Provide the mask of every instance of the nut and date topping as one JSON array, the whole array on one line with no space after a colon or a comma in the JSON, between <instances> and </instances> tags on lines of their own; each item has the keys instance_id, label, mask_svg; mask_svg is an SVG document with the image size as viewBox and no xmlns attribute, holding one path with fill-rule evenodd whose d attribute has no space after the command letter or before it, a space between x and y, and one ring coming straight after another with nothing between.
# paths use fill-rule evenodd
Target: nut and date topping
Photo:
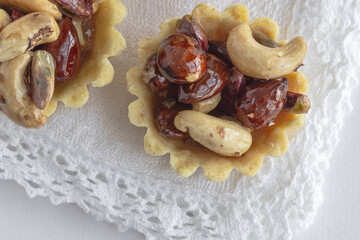
<instances>
[{"instance_id":1,"label":"nut and date topping","mask_svg":"<svg viewBox=\"0 0 360 240\"><path fill-rule=\"evenodd\" d=\"M153 92L168 99L162 103L155 116L155 122L162 135L172 138L191 138L210 150L223 156L239 157L249 149L252 143L252 136L250 132L271 125L280 112L286 112L298 114L307 113L311 104L305 95L288 92L288 80L282 77L286 74L291 72L301 64L307 49L306 43L300 36L282 47L261 32L251 30L248 24L242 24L232 30L228 38L226 45L218 42L208 42L205 30L199 20L187 15L177 21L176 33L169 36L162 41L158 53L150 56L146 63L143 78L144 82L148 83ZM177 88L177 95L173 92Z\"/></svg>"},{"instance_id":2,"label":"nut and date topping","mask_svg":"<svg viewBox=\"0 0 360 240\"><path fill-rule=\"evenodd\" d=\"M80 65L81 59L81 53L79 40L76 29L70 19L66 17L59 21L60 34L56 41L44 45L42 49L50 52L54 59L55 59L56 65L55 77L56 81L67 81L75 77L78 71Z\"/></svg>"},{"instance_id":3,"label":"nut and date topping","mask_svg":"<svg viewBox=\"0 0 360 240\"><path fill-rule=\"evenodd\" d=\"M191 105L181 104L182 103L177 103L176 100L165 100L159 108L156 114L155 119L156 124L160 132L163 136L172 138L183 139L189 138L189 134L178 130L175 126L174 124L174 120L178 113L182 111L191 109Z\"/></svg>"},{"instance_id":4,"label":"nut and date topping","mask_svg":"<svg viewBox=\"0 0 360 240\"><path fill-rule=\"evenodd\" d=\"M170 81L177 84L189 84L197 81L205 74L207 66L206 59L206 54L199 45L196 40L189 36L182 34L177 33L169 36L162 41L157 55L157 59L159 70L163 76L167 78Z\"/></svg>"},{"instance_id":5,"label":"nut and date topping","mask_svg":"<svg viewBox=\"0 0 360 240\"><path fill-rule=\"evenodd\" d=\"M185 16L177 21L176 25L176 29L177 33L181 33L186 34L194 38L201 45L202 49L206 52L208 51L208 38L204 27L200 21L196 18L190 15L185 15Z\"/></svg>"},{"instance_id":6,"label":"nut and date topping","mask_svg":"<svg viewBox=\"0 0 360 240\"><path fill-rule=\"evenodd\" d=\"M179 85L178 100L184 103L192 103L197 101L201 101L209 98L215 95L221 91L226 85L230 79L229 70L228 66L225 63L215 56L211 54L207 54L207 70L204 76L198 81L194 83L190 84L185 84Z\"/></svg>"},{"instance_id":7,"label":"nut and date topping","mask_svg":"<svg viewBox=\"0 0 360 240\"><path fill-rule=\"evenodd\" d=\"M143 79L145 83L148 83L152 91L162 97L169 98L175 98L177 95L177 85L167 80L160 72L157 65L157 54L153 54L153 55L149 57L145 65L145 68L142 74L143 74Z\"/></svg>"},{"instance_id":8,"label":"nut and date topping","mask_svg":"<svg viewBox=\"0 0 360 240\"><path fill-rule=\"evenodd\" d=\"M286 100L288 85L288 79L284 79L280 81L278 80L260 80L254 81L241 88L236 100L235 103L236 118L245 126L251 130L256 130L269 125L273 123L273 121L277 116L281 112Z\"/></svg>"}]
</instances>

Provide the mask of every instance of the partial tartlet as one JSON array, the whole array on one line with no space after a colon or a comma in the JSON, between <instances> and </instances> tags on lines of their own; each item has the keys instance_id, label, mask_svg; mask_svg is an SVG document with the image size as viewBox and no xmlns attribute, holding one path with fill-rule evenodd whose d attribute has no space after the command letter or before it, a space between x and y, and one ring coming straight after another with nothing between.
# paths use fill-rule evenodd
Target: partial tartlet
<instances>
[{"instance_id":1,"label":"partial tartlet","mask_svg":"<svg viewBox=\"0 0 360 240\"><path fill-rule=\"evenodd\" d=\"M111 82L114 75L114 70L109 59L121 53L126 45L124 38L114 27L124 19L126 10L123 4L117 0L83 0L79 1L57 0L52 1L42 0L25 1L21 0L0 0L1 15L10 20L1 26L0 39L0 72L4 77L0 84L0 93L1 97L0 108L6 115L16 123L27 128L37 128L42 126L46 123L47 117L55 112L59 101L63 102L68 107L77 108L83 106L90 96L86 86L102 87ZM6 56L9 51L1 51L1 47L11 49L15 49L22 44L24 48L12 56ZM20 37L21 44L15 39L8 39L11 34L18 34L22 32ZM14 70L14 74L8 73L9 65Z\"/></svg>"},{"instance_id":2,"label":"partial tartlet","mask_svg":"<svg viewBox=\"0 0 360 240\"><path fill-rule=\"evenodd\" d=\"M162 108L163 97L153 92L147 81L144 81L144 74L148 69L141 67L131 68L127 74L128 91L139 98L129 105L129 118L131 123L139 127L146 127L147 131L144 140L145 150L150 154L159 156L170 152L170 163L174 170L183 177L190 177L199 167L203 168L205 176L212 181L219 182L226 180L233 168L247 176L254 176L260 169L263 163L263 159L266 155L277 157L285 153L289 144L288 134L303 126L305 119L304 114L295 114L283 111L277 115L273 121L268 122L267 126L251 131L244 124L237 122L251 133L252 141L248 150L244 153L240 153L236 156L231 157L216 153L209 146L204 147L207 143L198 143L197 139L193 137L195 141L191 138L179 139L166 137L159 124L155 119L160 109L172 109L168 105ZM270 18L257 18L249 25L249 14L247 8L242 5L231 6L221 13L209 5L200 4L193 11L191 16L200 21L205 29L209 42L226 43L230 32L241 25L250 26L252 31L264 35L277 45L278 25ZM140 40L138 54L140 59L149 66L150 60L154 53L161 54L160 48L164 49L164 42L171 38L171 35L177 32L179 28L177 24L179 18L172 18L162 22L160 34L156 38ZM302 73L294 69L291 73L284 75L282 79L287 79L286 84L287 90L299 94L305 94L309 88L308 82ZM188 124L196 122L197 126L202 127L200 122L196 116L203 117L198 114L192 114L196 117L189 118L190 111L185 111L190 107L184 107L176 119L178 129L191 134L191 126L184 126L182 130L178 124L184 116L188 118ZM167 69L162 62L157 61L158 66ZM179 91L175 101L181 100ZM287 42L278 42L279 45L283 45ZM254 114L248 114L249 119ZM257 81L255 77L250 81ZM212 138L212 133L208 136Z\"/></svg>"}]
</instances>

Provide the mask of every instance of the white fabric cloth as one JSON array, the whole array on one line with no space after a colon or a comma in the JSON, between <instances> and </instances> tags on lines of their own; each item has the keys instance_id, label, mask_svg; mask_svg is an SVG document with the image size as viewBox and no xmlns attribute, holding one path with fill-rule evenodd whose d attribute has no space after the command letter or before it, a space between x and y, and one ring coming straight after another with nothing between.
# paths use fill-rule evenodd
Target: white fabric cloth
<instances>
[{"instance_id":1,"label":"white fabric cloth","mask_svg":"<svg viewBox=\"0 0 360 240\"><path fill-rule=\"evenodd\" d=\"M352 110L350 99L352 86L358 83L360 55L359 50L359 2L350 0L328 1L324 0L290 1L240 1L249 9L251 20L260 17L271 17L280 25L280 39L290 39L300 34L307 39L309 47L303 70L312 87L308 95L313 103L305 127L290 143L290 148L285 155L277 159L267 158L261 171L253 178L245 177L234 171L228 180L220 184L209 182L199 168L195 175L185 180L176 175L169 165L169 156L155 157L146 154L143 148L144 129L136 128L129 123L127 116L127 105L136 98L127 93L125 78L126 73L130 68L142 64L137 57L137 44L142 37L152 38L158 34L160 22L168 17L188 15L198 2L208 2L221 11L239 1L225 0L192 1L182 0L123 0L128 12L125 21L118 26L127 41L127 49L113 61L116 73L113 83L103 88L90 90L90 101L82 109L66 109L61 106L49 120L46 127L40 130L27 130L16 126L0 114L0 178L14 180L23 186L31 197L38 195L49 197L52 203L74 202L87 212L99 218L116 224L121 232L132 226L150 239L290 239L297 232L309 226L312 222L317 209L322 200L321 187L324 172L329 166L329 158L338 142L338 133L343 123L343 117Z\"/></svg>"}]
</instances>

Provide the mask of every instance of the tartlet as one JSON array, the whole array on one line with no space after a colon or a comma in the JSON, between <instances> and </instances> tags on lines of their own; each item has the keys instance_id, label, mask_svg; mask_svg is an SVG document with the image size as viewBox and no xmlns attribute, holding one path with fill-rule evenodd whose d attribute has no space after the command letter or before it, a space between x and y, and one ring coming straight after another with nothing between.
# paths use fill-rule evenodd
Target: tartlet
<instances>
[{"instance_id":1,"label":"tartlet","mask_svg":"<svg viewBox=\"0 0 360 240\"><path fill-rule=\"evenodd\" d=\"M232 169L236 169L241 173L247 176L254 176L262 167L264 156L278 157L285 153L288 147L289 140L288 135L303 126L305 122L304 115L281 112L276 118L272 125L252 132L252 144L246 153L238 157L226 157L213 152L191 139L184 140L165 137L160 133L155 120L155 116L163 99L153 92L143 79L144 67L131 68L127 74L128 91L139 98L129 105L129 118L131 123L139 127L146 127L147 131L144 140L144 148L150 154L158 156L170 153L170 163L173 169L184 178L191 176L199 167L203 168L205 176L212 181L219 182L226 180L229 176ZM249 24L249 14L247 8L242 5L231 6L221 13L209 5L201 4L196 6L191 15L200 21L204 27L209 41L226 42L231 30L244 23ZM140 40L138 55L145 64L150 56L158 51L162 40L176 32L176 24L179 18L169 18L162 23L160 33L156 38ZM260 31L272 40L277 41L278 31L278 26L271 18L257 18L250 25L252 30ZM304 94L308 91L309 85L304 75L297 70L283 77L288 79L288 91ZM286 42L278 42L280 46Z\"/></svg>"},{"instance_id":2,"label":"tartlet","mask_svg":"<svg viewBox=\"0 0 360 240\"><path fill-rule=\"evenodd\" d=\"M42 104L35 104L34 91L34 83L29 84L30 80L24 79L24 83L20 83L26 85L29 97L23 93L22 100L27 102L11 112L4 111L6 100L5 98L1 107L6 115L19 125L30 128L37 128L43 126L46 122L47 117L54 113L56 110L58 102L63 102L65 106L75 108L83 106L87 101L90 96L86 86L100 87L104 86L112 81L114 74L114 70L109 59L121 53L126 45L124 38L114 27L124 19L126 14L126 10L123 4L116 0L84 0L73 3L66 0L58 0L54 1L40 0L29 2L21 0L10 0L12 1L0 0L0 6L7 10L12 19L11 25L23 17L42 15L51 21L57 21L57 24L54 23L54 29L49 30L52 34L56 33L58 37L42 44L37 44L34 49L27 49L24 55L39 52L41 56L48 52L53 56L55 63L53 67L50 59L46 62L51 72L47 78L52 78L53 83L51 96L47 96L46 103L44 98ZM74 35L75 42L79 41L78 46L80 46L75 59L82 59L75 63L70 62L65 71L69 70L71 77L63 79L58 78L58 61L53 53L55 51L53 46L61 46L61 33L62 29ZM68 8L67 3L81 6L80 10ZM28 116L26 108L30 108L36 113ZM11 59L0 64L4 65L15 60ZM29 75L26 69L23 76ZM83 8L80 4L85 4L87 8ZM48 91L50 92L52 86L48 86ZM35 121L29 121L28 118L33 118ZM68 33L64 33L64 39L66 38ZM31 78L34 75L31 69ZM41 93L44 95L44 86ZM34 64L28 68L32 69ZM23 92L25 87L21 86ZM62 65L60 69L64 69ZM71 72L75 68L74 73Z\"/></svg>"}]
</instances>

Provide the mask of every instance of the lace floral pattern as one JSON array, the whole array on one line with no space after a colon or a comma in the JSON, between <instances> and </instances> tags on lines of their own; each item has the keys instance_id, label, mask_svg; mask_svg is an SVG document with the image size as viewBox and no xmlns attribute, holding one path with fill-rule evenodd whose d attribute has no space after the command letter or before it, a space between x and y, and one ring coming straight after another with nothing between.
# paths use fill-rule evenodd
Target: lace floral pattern
<instances>
[{"instance_id":1,"label":"lace floral pattern","mask_svg":"<svg viewBox=\"0 0 360 240\"><path fill-rule=\"evenodd\" d=\"M89 146L101 147L101 155L78 139L72 138L71 132L75 130L79 136L96 137L98 127L110 140L117 131L126 133L129 124L114 121L111 114L118 116L125 115L123 111L104 115L107 121L104 125L96 118L83 112L96 108L98 102L92 101L80 112L83 116L76 119L76 123L69 119L75 112L59 109L66 117L55 114L48 127L40 131L26 130L15 126L0 114L0 178L15 180L25 188L29 196L46 196L55 204L74 202L87 212L99 218L116 224L122 232L132 226L150 239L289 239L297 232L309 226L312 222L318 206L322 200L320 189L324 171L328 168L329 158L338 140L337 135L346 114L352 110L350 101L351 89L357 80L355 75L359 68L356 56L355 39L359 37L359 18L354 14L360 11L359 3L355 1L294 1L290 4L279 4L274 1L244 1L245 5L256 15L252 19L261 16L271 17L278 22L282 31L278 39L291 39L295 34L304 36L308 41L309 49L304 72L310 82L311 88L309 95L313 104L304 129L291 141L289 151L279 159L265 160L263 167L257 176L249 179L233 172L227 181L216 185L202 180L202 174L196 174L189 179L179 180L166 172L171 170L167 160L162 162L151 157L152 165L162 166L156 170L166 173L156 175L156 171L144 175L146 167L151 171L150 165L139 166L145 160L146 154L134 152L142 147L143 132L135 130L134 138L126 137L131 144L121 147L117 142L107 148L96 142ZM186 1L168 1L159 7L160 1L144 1L143 5L154 15L159 19L153 23L145 24L149 15L137 16L138 6L131 0L124 0L129 14L120 30L131 43L129 47L114 65L115 69L126 72L130 66L136 65L136 40L154 34L148 30L136 34L130 26L151 26L150 29L158 29L159 22L167 17L189 13L195 5ZM208 1L220 11L236 1L214 1ZM166 9L177 9L185 12L162 12ZM118 105L125 105L125 110L129 102L113 102ZM106 93L112 97L112 89L105 88ZM126 86L120 85L122 91L126 92ZM97 89L98 96L104 94ZM74 129L70 129L70 124L74 124ZM114 92L120 91L115 86ZM142 157L141 161L134 161Z\"/></svg>"}]
</instances>

